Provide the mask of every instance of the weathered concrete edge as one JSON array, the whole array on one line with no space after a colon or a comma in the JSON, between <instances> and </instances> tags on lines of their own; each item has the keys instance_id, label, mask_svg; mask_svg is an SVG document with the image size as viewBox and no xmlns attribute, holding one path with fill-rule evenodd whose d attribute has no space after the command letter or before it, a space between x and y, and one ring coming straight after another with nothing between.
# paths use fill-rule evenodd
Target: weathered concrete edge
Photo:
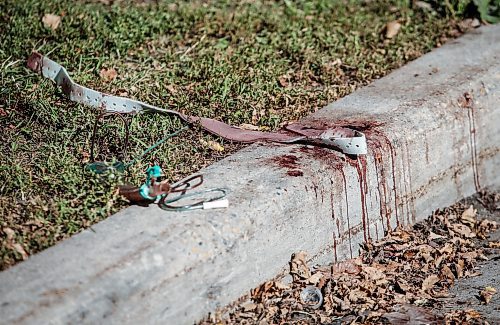
<instances>
[{"instance_id":1,"label":"weathered concrete edge","mask_svg":"<svg viewBox=\"0 0 500 325\"><path fill-rule=\"evenodd\" d=\"M308 119L312 123L342 122L368 129L371 141L371 150L366 163L347 164L341 154L299 146L252 146L204 170L207 186L224 186L232 189L229 210L179 214L168 214L155 208L129 208L95 226L93 231L86 231L0 274L0 322L11 323L121 322L188 323L241 295L247 290L283 271L291 253L303 249L316 256L342 259L356 253L358 244L366 237L380 237L387 225L413 223L437 208L445 206L476 191L475 182L484 187L499 184L500 148L498 144L500 133L500 68L498 55L500 51L500 26L491 26L453 42L417 60L386 77L325 108ZM296 162L292 169L303 172L303 177L290 177L282 161L294 155ZM385 123L378 132L373 122Z\"/></svg>"}]
</instances>

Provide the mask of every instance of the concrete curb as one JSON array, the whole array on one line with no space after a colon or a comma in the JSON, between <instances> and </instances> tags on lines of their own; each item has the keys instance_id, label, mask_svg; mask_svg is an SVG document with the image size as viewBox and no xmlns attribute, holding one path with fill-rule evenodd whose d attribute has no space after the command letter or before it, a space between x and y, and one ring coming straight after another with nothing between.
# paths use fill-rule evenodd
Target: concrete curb
<instances>
[{"instance_id":1,"label":"concrete curb","mask_svg":"<svg viewBox=\"0 0 500 325\"><path fill-rule=\"evenodd\" d=\"M363 130L369 140L369 154L363 159L353 160L331 150L303 146L253 145L203 170L206 187L226 187L231 189L229 196L230 206L228 210L176 213L168 213L153 206L149 208L131 207L94 226L92 231L85 231L0 274L0 323L147 323L180 324L194 322L208 312L237 298L253 287L283 271L292 253L304 249L318 261L341 260L357 254L359 244L369 238L380 238L388 227L416 222L437 209L472 194L481 188L500 184L500 108L500 25L483 27L430 53L347 97L332 104L306 119L311 124L343 124Z\"/></svg>"}]
</instances>

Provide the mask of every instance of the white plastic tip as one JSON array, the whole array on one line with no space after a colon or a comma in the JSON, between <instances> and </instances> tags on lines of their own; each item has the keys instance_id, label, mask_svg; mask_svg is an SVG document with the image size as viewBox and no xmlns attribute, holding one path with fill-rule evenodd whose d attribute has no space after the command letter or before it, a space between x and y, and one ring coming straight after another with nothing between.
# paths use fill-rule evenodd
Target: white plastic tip
<instances>
[{"instance_id":1,"label":"white plastic tip","mask_svg":"<svg viewBox=\"0 0 500 325\"><path fill-rule=\"evenodd\" d=\"M229 204L228 200L227 199L224 199L215 201L208 202L204 202L203 205L203 209L209 209L224 208L228 208Z\"/></svg>"}]
</instances>

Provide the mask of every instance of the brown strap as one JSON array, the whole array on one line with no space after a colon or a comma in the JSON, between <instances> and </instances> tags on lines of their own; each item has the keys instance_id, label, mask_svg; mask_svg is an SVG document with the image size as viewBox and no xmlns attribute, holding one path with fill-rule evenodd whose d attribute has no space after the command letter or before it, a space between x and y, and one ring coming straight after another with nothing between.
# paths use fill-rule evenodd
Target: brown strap
<instances>
[{"instance_id":1,"label":"brown strap","mask_svg":"<svg viewBox=\"0 0 500 325\"><path fill-rule=\"evenodd\" d=\"M320 144L335 148L347 154L367 154L365 135L360 132L342 127L310 127L299 124L291 124L279 132L264 132L252 130L246 130L209 118L184 115L177 111L164 109L131 99L107 94L84 87L73 82L69 75L64 67L34 51L28 59L27 64L29 68L54 81L71 100L102 109L107 112L128 113L138 113L142 111L151 111L175 115L189 123L198 123L204 130L229 140L248 143L259 141L277 142L284 143L304 142L312 144Z\"/></svg>"}]
</instances>

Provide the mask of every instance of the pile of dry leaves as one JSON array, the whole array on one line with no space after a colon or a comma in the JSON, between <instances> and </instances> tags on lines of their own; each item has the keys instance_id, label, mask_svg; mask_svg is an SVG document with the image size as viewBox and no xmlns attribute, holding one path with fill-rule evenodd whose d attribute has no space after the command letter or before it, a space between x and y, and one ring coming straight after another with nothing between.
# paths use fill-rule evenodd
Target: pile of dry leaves
<instances>
[{"instance_id":1,"label":"pile of dry leaves","mask_svg":"<svg viewBox=\"0 0 500 325\"><path fill-rule=\"evenodd\" d=\"M478 275L475 266L493 250L499 248L499 242L487 242L487 234L497 228L496 222L488 220L478 220L474 206L466 208L459 204L433 214L430 218L407 229L398 228L381 240L364 244L359 257L325 267L310 268L306 262L306 253L300 252L293 255L290 264L290 271L293 281L288 284L278 281L270 281L251 291L250 296L240 300L241 302L209 316L201 324L224 324L228 323L251 324L264 324L295 323L351 324L358 323L425 324L441 323L452 324L475 323L484 324L480 314L473 310L456 311L443 315L440 311L439 298L447 297L449 288L456 279ZM495 293L495 288L487 287L479 293L486 304Z\"/></svg>"}]
</instances>

